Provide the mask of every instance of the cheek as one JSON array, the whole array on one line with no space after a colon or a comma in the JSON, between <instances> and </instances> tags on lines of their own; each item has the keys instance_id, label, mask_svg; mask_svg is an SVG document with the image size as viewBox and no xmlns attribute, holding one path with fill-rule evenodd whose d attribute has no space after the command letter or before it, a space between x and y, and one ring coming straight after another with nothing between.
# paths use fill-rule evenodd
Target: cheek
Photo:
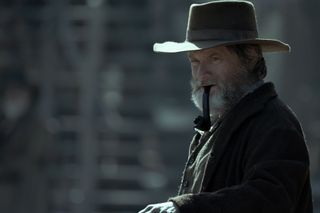
<instances>
[{"instance_id":1,"label":"cheek","mask_svg":"<svg viewBox=\"0 0 320 213\"><path fill-rule=\"evenodd\" d=\"M237 69L234 69L233 72L229 73L228 78L230 82L235 83L241 83L246 77L246 71L242 70L241 71L238 67Z\"/></svg>"},{"instance_id":2,"label":"cheek","mask_svg":"<svg viewBox=\"0 0 320 213\"><path fill-rule=\"evenodd\" d=\"M191 74L193 79L196 79L196 71L193 66L192 68L191 66Z\"/></svg>"},{"instance_id":3,"label":"cheek","mask_svg":"<svg viewBox=\"0 0 320 213\"><path fill-rule=\"evenodd\" d=\"M212 78L218 85L225 82L228 78L228 76L225 69L222 67L216 67L216 68L212 70L211 75Z\"/></svg>"},{"instance_id":4,"label":"cheek","mask_svg":"<svg viewBox=\"0 0 320 213\"><path fill-rule=\"evenodd\" d=\"M196 64L192 64L191 62L191 72L193 79L196 79L198 74L198 65Z\"/></svg>"},{"instance_id":5,"label":"cheek","mask_svg":"<svg viewBox=\"0 0 320 213\"><path fill-rule=\"evenodd\" d=\"M240 77L242 73L240 71L238 67L235 67L229 64L225 64L221 70L220 75L220 81L224 82L222 83L227 83L232 82L239 78L239 75Z\"/></svg>"},{"instance_id":6,"label":"cheek","mask_svg":"<svg viewBox=\"0 0 320 213\"><path fill-rule=\"evenodd\" d=\"M200 69L204 66L200 66L199 64L191 64L191 73L193 78L196 79L198 78L201 72L201 71Z\"/></svg>"}]
</instances>

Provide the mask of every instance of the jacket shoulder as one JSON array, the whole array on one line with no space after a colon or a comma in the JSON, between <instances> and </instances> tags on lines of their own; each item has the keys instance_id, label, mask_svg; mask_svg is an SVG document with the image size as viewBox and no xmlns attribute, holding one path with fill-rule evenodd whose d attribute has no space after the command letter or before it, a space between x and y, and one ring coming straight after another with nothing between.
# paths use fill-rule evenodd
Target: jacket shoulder
<instances>
[{"instance_id":1,"label":"jacket shoulder","mask_svg":"<svg viewBox=\"0 0 320 213\"><path fill-rule=\"evenodd\" d=\"M264 108L254 117L253 122L254 123L262 123L259 125L265 129L274 129L293 130L297 131L301 134L303 135L303 132L299 121L296 115L291 109L288 105L284 104L278 97L276 97L265 104Z\"/></svg>"},{"instance_id":2,"label":"jacket shoulder","mask_svg":"<svg viewBox=\"0 0 320 213\"><path fill-rule=\"evenodd\" d=\"M250 120L247 131L249 137L248 144L251 151L260 149L259 153L260 157L267 153L272 153L276 156L271 155L271 159L277 159L296 160L309 164L308 152L303 131L297 118L294 112L278 98L275 98L266 103L265 107L255 116Z\"/></svg>"}]
</instances>

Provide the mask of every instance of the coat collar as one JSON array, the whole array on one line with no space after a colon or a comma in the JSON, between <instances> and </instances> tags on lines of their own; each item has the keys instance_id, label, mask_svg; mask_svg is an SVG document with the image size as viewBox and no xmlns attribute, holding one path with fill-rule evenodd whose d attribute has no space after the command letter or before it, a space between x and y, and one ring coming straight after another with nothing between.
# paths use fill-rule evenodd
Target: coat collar
<instances>
[{"instance_id":1,"label":"coat collar","mask_svg":"<svg viewBox=\"0 0 320 213\"><path fill-rule=\"evenodd\" d=\"M219 161L223 155L232 135L241 125L245 120L257 113L263 109L265 104L277 96L273 83L264 83L264 84L252 92L248 94L239 101L237 105L226 114L222 122L220 127L220 131L217 133L216 142L213 150L212 150L210 159L208 163L208 167L203 180L202 187L206 188L216 167L219 163Z\"/></svg>"},{"instance_id":2,"label":"coat collar","mask_svg":"<svg viewBox=\"0 0 320 213\"><path fill-rule=\"evenodd\" d=\"M253 92L249 93L238 102L225 116L222 122L222 127L225 129L221 130L221 134L225 130L226 131L228 135L230 135L230 131L235 130L243 123L246 119L262 109L267 102L277 96L273 83L268 82L264 84L255 90Z\"/></svg>"}]
</instances>

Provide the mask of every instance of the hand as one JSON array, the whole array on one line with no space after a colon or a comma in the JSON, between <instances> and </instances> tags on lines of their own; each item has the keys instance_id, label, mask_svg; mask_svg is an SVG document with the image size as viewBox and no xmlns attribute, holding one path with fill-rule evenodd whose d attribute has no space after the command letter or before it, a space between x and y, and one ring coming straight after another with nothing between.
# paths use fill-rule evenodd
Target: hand
<instances>
[{"instance_id":1,"label":"hand","mask_svg":"<svg viewBox=\"0 0 320 213\"><path fill-rule=\"evenodd\" d=\"M173 202L169 201L169 202L160 203L156 204L151 204L147 206L147 207L137 213L179 213L179 211L177 207L175 206Z\"/></svg>"}]
</instances>

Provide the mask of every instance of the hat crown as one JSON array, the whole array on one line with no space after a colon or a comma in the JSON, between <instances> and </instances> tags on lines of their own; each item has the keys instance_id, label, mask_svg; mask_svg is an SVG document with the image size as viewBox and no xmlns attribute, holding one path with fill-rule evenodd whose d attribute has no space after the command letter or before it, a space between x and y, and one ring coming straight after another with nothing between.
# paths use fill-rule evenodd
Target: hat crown
<instances>
[{"instance_id":1,"label":"hat crown","mask_svg":"<svg viewBox=\"0 0 320 213\"><path fill-rule=\"evenodd\" d=\"M187 40L207 40L200 34L206 34L206 36L213 35L217 38L210 38L213 39L221 40L230 39L229 36L239 39L239 32L240 34L241 39L247 39L252 38L258 36L256 24L255 10L253 4L247 1L215 1L207 3L199 4L194 4L190 7L187 31ZM208 33L208 30L215 31L211 33Z\"/></svg>"}]
</instances>

